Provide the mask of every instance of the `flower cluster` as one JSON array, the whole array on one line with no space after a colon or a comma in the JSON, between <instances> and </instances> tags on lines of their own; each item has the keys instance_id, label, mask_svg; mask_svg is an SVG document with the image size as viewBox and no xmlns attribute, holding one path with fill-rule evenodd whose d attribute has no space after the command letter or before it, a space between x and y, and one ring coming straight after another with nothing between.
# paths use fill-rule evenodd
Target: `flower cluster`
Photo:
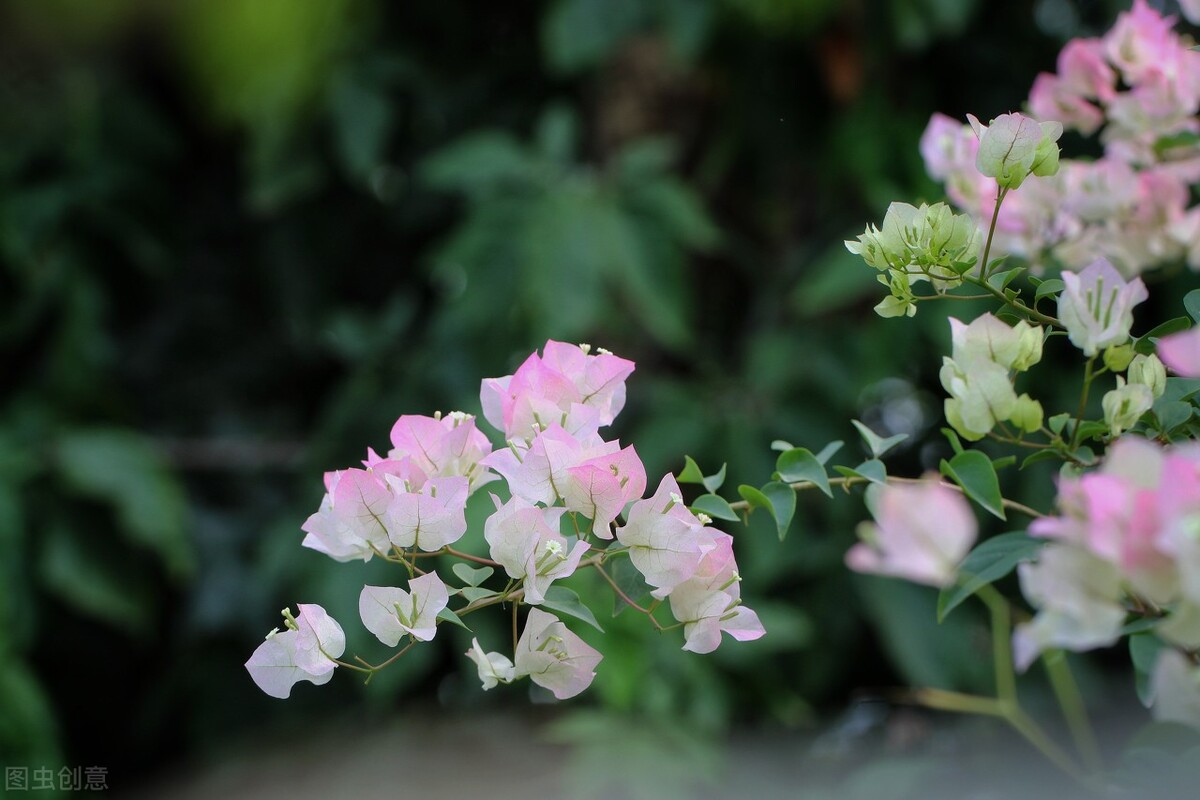
<instances>
[{"instance_id":1,"label":"flower cluster","mask_svg":"<svg viewBox=\"0 0 1200 800\"><path fill-rule=\"evenodd\" d=\"M285 611L286 632L273 632L245 664L256 683L271 696L286 697L297 680L325 684L338 666L371 675L417 643L432 641L441 622L463 625L460 617L491 605L509 604L514 611L513 657L484 649L476 638L468 654L485 689L526 677L564 700L588 688L602 655L563 624L552 610L595 622L573 591L553 585L587 566L600 571L625 601L647 614L658 628L655 610L665 600L685 636L684 649L704 654L717 648L723 631L740 640L756 639L765 633L755 613L742 604L731 536L708 526L712 519L687 509L672 475L664 477L655 495L643 500L648 478L635 448L604 439L599 430L611 424L625 403L625 383L635 364L606 351L550 341L509 376L482 381L480 398L485 418L504 434L505 445L495 450L470 415L401 416L394 426L386 458L369 449L362 467L327 473L321 508L305 521L303 545L341 561L378 557L402 566L409 576L406 586L364 586L358 602L362 625L387 647L406 646L381 665L340 661L346 642L341 628L317 605L303 605L297 618ZM453 547L467 531L467 501L479 489L500 478L507 486L506 496L491 494L492 512L483 525L487 555L460 552ZM604 571L604 564L614 558L629 558L654 600L650 608L639 607ZM424 559L434 556L455 557L483 567L455 564L454 573L465 585L450 587ZM508 582L498 591L480 585L499 568ZM516 638L517 610L528 605L523 634ZM463 604L450 608L455 595Z\"/></svg>"},{"instance_id":2,"label":"flower cluster","mask_svg":"<svg viewBox=\"0 0 1200 800\"><path fill-rule=\"evenodd\" d=\"M1038 519L1030 527L1030 533L1052 540L1035 563L1018 568L1023 592L1040 610L1032 622L1017 627L1013 638L1017 665L1024 669L1040 651L1053 647L1081 650L1110 645L1122 635L1125 620L1131 611L1163 618L1154 628L1160 637L1186 651L1200 650L1200 497L1200 445L1193 443L1166 447L1140 437L1123 437L1111 446L1101 470L1059 481L1058 516ZM1193 680L1200 682L1200 668L1192 667Z\"/></svg>"},{"instance_id":3,"label":"flower cluster","mask_svg":"<svg viewBox=\"0 0 1200 800\"><path fill-rule=\"evenodd\" d=\"M1200 268L1200 207L1191 205L1187 186L1200 178L1200 120L1200 54L1173 30L1173 18L1162 16L1142 0L1137 0L1104 37L1070 41L1059 54L1056 73L1043 73L1035 79L1028 101L1029 113L1044 125L1059 124L1087 136L1099 132L1105 155L1097 160L1063 160L1056 175L1029 182L1007 200L996 222L996 250L1020 256L1033 263L1052 262L1077 270L1101 255L1108 258L1123 275L1135 275L1155 265L1186 258L1193 268ZM921 149L929 174L942 182L951 201L983 224L991 218L998 192L1013 187L995 161L991 151L978 138L979 130L936 113L922 136ZM1029 120L1008 122L1011 137L1029 152L1037 132Z\"/></svg>"}]
</instances>

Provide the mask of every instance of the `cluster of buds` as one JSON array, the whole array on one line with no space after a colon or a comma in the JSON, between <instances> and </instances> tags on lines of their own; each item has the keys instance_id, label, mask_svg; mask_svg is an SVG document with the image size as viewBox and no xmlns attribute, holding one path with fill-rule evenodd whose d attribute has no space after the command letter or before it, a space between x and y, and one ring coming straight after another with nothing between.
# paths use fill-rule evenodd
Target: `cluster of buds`
<instances>
[{"instance_id":1,"label":"cluster of buds","mask_svg":"<svg viewBox=\"0 0 1200 800\"><path fill-rule=\"evenodd\" d=\"M938 292L961 285L963 275L975 267L979 259L982 237L974 220L967 215L955 215L945 203L917 207L896 201L889 206L881 228L869 225L856 241L846 241L845 245L850 252L863 257L867 264L880 272L879 281L888 287L890 295L876 307L875 311L883 317L912 316L916 310L912 283L928 280Z\"/></svg>"},{"instance_id":2,"label":"cluster of buds","mask_svg":"<svg viewBox=\"0 0 1200 800\"><path fill-rule=\"evenodd\" d=\"M326 473L322 505L304 524L304 545L340 561L379 558L401 565L409 574L406 586L364 586L358 602L362 623L384 646L405 648L379 666L341 661L346 639L341 628L319 605L302 605L299 617L285 611L286 632L272 632L245 665L256 683L270 696L287 697L296 682L326 683L338 666L371 675L415 644L432 640L443 621L462 625L461 616L504 603L514 610L513 656L485 649L476 638L468 652L484 689L526 677L564 700L589 687L602 656L551 611L595 621L573 592L553 585L587 566L602 572L610 559L629 558L655 602L644 609L608 579L622 599L647 614L658 628L655 610L665 600L685 635L684 649L705 654L718 647L724 631L739 640L755 639L765 633L755 613L742 605L731 536L707 526L711 519L686 508L673 476L665 476L654 496L642 500L647 484L645 469L635 449L601 437L600 428L610 425L625 403L625 382L635 365L604 350L550 341L509 376L482 381L481 401L486 419L504 433L505 445L495 450L470 415L402 416L391 430L392 448L383 458L370 449L362 467ZM494 510L482 526L487 555L455 551L454 546L467 531L466 506L475 491L499 479L507 485L507 499L491 494ZM434 556L457 557L482 568L456 563L454 573L465 585L452 587L424 559ZM500 591L480 586L499 568L508 580ZM523 634L516 638L517 610L528 605Z\"/></svg>"}]
</instances>

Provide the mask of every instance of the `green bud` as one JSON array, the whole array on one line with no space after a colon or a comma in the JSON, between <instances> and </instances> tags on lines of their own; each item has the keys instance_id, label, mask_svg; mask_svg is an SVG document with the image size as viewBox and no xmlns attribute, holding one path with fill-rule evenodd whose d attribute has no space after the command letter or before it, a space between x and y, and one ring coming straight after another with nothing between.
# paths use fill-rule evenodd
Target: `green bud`
<instances>
[{"instance_id":1,"label":"green bud","mask_svg":"<svg viewBox=\"0 0 1200 800\"><path fill-rule=\"evenodd\" d=\"M1027 394L1022 394L1018 398L1010 419L1018 428L1027 433L1032 433L1038 431L1042 425L1044 413L1040 402L1033 399Z\"/></svg>"},{"instance_id":2,"label":"green bud","mask_svg":"<svg viewBox=\"0 0 1200 800\"><path fill-rule=\"evenodd\" d=\"M1106 348L1103 354L1103 361L1105 366L1110 370L1114 372L1122 372L1129 366L1135 355L1135 351L1132 345L1124 344L1125 345L1113 346Z\"/></svg>"},{"instance_id":3,"label":"green bud","mask_svg":"<svg viewBox=\"0 0 1200 800\"><path fill-rule=\"evenodd\" d=\"M1128 378L1130 384L1141 384L1149 387L1154 398L1156 399L1162 396L1166 387L1166 372L1165 367L1161 361L1155 354L1143 355L1138 354L1129 365Z\"/></svg>"},{"instance_id":4,"label":"green bud","mask_svg":"<svg viewBox=\"0 0 1200 800\"><path fill-rule=\"evenodd\" d=\"M1150 387L1143 384L1126 384L1122 376L1116 376L1117 388L1106 393L1102 399L1105 421L1109 427L1111 435L1115 437L1137 424L1143 414L1152 408L1154 399Z\"/></svg>"}]
</instances>

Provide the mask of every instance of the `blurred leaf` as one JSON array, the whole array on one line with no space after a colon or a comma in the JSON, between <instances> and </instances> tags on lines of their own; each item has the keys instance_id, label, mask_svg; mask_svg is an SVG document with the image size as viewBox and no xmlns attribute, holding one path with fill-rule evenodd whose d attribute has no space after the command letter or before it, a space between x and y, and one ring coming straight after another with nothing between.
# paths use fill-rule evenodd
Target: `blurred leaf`
<instances>
[{"instance_id":1,"label":"blurred leaf","mask_svg":"<svg viewBox=\"0 0 1200 800\"><path fill-rule=\"evenodd\" d=\"M682 471L677 475L676 479L678 483L683 483L702 484L704 480L703 472L692 457L685 455L685 465Z\"/></svg>"},{"instance_id":2,"label":"blurred leaf","mask_svg":"<svg viewBox=\"0 0 1200 800\"><path fill-rule=\"evenodd\" d=\"M493 191L505 183L523 183L529 181L535 166L523 148L508 133L486 130L466 135L428 156L419 166L419 175L428 185L441 190L456 190L471 194Z\"/></svg>"},{"instance_id":3,"label":"blurred leaf","mask_svg":"<svg viewBox=\"0 0 1200 800\"><path fill-rule=\"evenodd\" d=\"M636 0L558 0L543 19L541 34L542 47L550 69L567 75L597 64L609 56L622 40L638 30L644 20L645 6Z\"/></svg>"},{"instance_id":4,"label":"blurred leaf","mask_svg":"<svg viewBox=\"0 0 1200 800\"><path fill-rule=\"evenodd\" d=\"M1193 321L1200 324L1200 289L1193 289L1184 296L1183 303L1186 311Z\"/></svg>"},{"instance_id":5,"label":"blurred leaf","mask_svg":"<svg viewBox=\"0 0 1200 800\"><path fill-rule=\"evenodd\" d=\"M650 594L651 588L646 582L643 575L630 561L628 557L621 557L609 562L605 567L608 574L627 597L638 603ZM614 593L614 604L613 617L617 616L629 606L620 596Z\"/></svg>"},{"instance_id":6,"label":"blurred leaf","mask_svg":"<svg viewBox=\"0 0 1200 800\"><path fill-rule=\"evenodd\" d=\"M880 437L864 424L857 420L850 420L861 435L875 459L879 459L898 444L910 437L906 433L896 434L886 438Z\"/></svg>"},{"instance_id":7,"label":"blurred leaf","mask_svg":"<svg viewBox=\"0 0 1200 800\"><path fill-rule=\"evenodd\" d=\"M382 90L364 83L344 72L333 84L330 99L335 144L343 165L349 174L361 180L368 178L372 170L381 164L393 121L393 105Z\"/></svg>"},{"instance_id":8,"label":"blurred leaf","mask_svg":"<svg viewBox=\"0 0 1200 800\"><path fill-rule=\"evenodd\" d=\"M62 756L59 750L54 710L37 678L22 661L15 659L6 651L0 638L0 707L5 710L0 716L0 757L6 765L35 764L39 765L61 763Z\"/></svg>"},{"instance_id":9,"label":"blurred leaf","mask_svg":"<svg viewBox=\"0 0 1200 800\"><path fill-rule=\"evenodd\" d=\"M982 451L968 450L954 456L950 461L942 460L941 465L942 474L954 480L963 490L965 494L990 513L1002 520L1006 519L998 481L993 463Z\"/></svg>"},{"instance_id":10,"label":"blurred leaf","mask_svg":"<svg viewBox=\"0 0 1200 800\"><path fill-rule=\"evenodd\" d=\"M158 554L171 574L178 578L190 574L193 568L193 555L186 528L187 508L183 491L147 438L126 429L79 429L63 436L57 441L56 465L67 484L80 493L114 506L117 512L121 530L130 541L146 546Z\"/></svg>"},{"instance_id":11,"label":"blurred leaf","mask_svg":"<svg viewBox=\"0 0 1200 800\"><path fill-rule=\"evenodd\" d=\"M104 550L94 544L84 544L79 535L58 526L47 535L40 555L39 574L43 586L78 612L92 619L106 622L130 634L145 635L151 627L154 595L136 570L136 564Z\"/></svg>"},{"instance_id":12,"label":"blurred leaf","mask_svg":"<svg viewBox=\"0 0 1200 800\"><path fill-rule=\"evenodd\" d=\"M1160 651L1167 645L1156 634L1151 631L1143 633L1134 634L1129 637L1129 647L1131 659L1135 670L1135 686L1138 698L1145 707L1149 708L1153 701L1151 679Z\"/></svg>"},{"instance_id":13,"label":"blurred leaf","mask_svg":"<svg viewBox=\"0 0 1200 800\"><path fill-rule=\"evenodd\" d=\"M1013 571L1019 563L1033 560L1047 540L1034 538L1023 532L1011 532L995 536L981 543L968 554L960 566L958 582L941 590L938 600L938 621L942 622L951 611L984 586L1004 577Z\"/></svg>"},{"instance_id":14,"label":"blurred leaf","mask_svg":"<svg viewBox=\"0 0 1200 800\"><path fill-rule=\"evenodd\" d=\"M535 138L538 149L542 156L551 161L566 165L570 164L573 159L579 134L576 116L569 108L561 105L555 105L546 110L538 120Z\"/></svg>"},{"instance_id":15,"label":"blurred leaf","mask_svg":"<svg viewBox=\"0 0 1200 800\"><path fill-rule=\"evenodd\" d=\"M881 640L891 662L900 670L903 682L909 685L967 691L988 690L991 678L985 634L969 621L969 615L955 615L939 625L936 620L937 593L930 588L898 580L871 576L854 576L855 584L866 605L869 619Z\"/></svg>"}]
</instances>

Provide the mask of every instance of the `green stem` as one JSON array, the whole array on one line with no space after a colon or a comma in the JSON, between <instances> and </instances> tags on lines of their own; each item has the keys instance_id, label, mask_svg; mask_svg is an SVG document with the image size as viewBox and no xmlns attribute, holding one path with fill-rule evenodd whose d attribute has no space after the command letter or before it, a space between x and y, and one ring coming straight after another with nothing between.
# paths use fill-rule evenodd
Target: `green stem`
<instances>
[{"instance_id":1,"label":"green stem","mask_svg":"<svg viewBox=\"0 0 1200 800\"><path fill-rule=\"evenodd\" d=\"M986 280L988 276L988 261L996 227L999 213L1002 203L1008 191L1007 187L998 188L997 195L983 253L980 274L983 280Z\"/></svg>"},{"instance_id":2,"label":"green stem","mask_svg":"<svg viewBox=\"0 0 1200 800\"><path fill-rule=\"evenodd\" d=\"M1011 637L1011 610L1008 603L992 585L986 584L978 590L977 594L989 609L991 620L994 670L996 685L997 699L1002 703L1014 709L1018 707L1016 680L1013 664Z\"/></svg>"},{"instance_id":3,"label":"green stem","mask_svg":"<svg viewBox=\"0 0 1200 800\"><path fill-rule=\"evenodd\" d=\"M1080 400L1075 417L1075 425L1071 441L1071 450L1075 451L1079 447L1081 436L1081 425L1086 408L1091 384L1094 378L1093 367L1097 356L1091 356L1086 363Z\"/></svg>"},{"instance_id":4,"label":"green stem","mask_svg":"<svg viewBox=\"0 0 1200 800\"><path fill-rule=\"evenodd\" d=\"M1104 766L1098 743L1088 717L1085 704L1064 653L1060 650L1052 650L1044 653L1042 658L1053 689L1078 751L1088 769L1092 771L1098 771Z\"/></svg>"},{"instance_id":5,"label":"green stem","mask_svg":"<svg viewBox=\"0 0 1200 800\"><path fill-rule=\"evenodd\" d=\"M1061 321L1055 317L1043 313L1015 299L1011 299L983 279L970 276L964 276L964 281L981 288L1003 303L1026 315L1030 318L1044 324L1061 328L1065 327Z\"/></svg>"},{"instance_id":6,"label":"green stem","mask_svg":"<svg viewBox=\"0 0 1200 800\"><path fill-rule=\"evenodd\" d=\"M870 482L869 479L855 476L828 478L829 486L840 486L846 489ZM1039 518L1045 516L1041 512L1015 501L1007 499L1002 499L1002 505L1034 518ZM908 478L892 476L887 476L888 483L915 484L924 482L924 478ZM809 481L799 481L788 485L795 491L804 491L817 488L817 485ZM728 504L733 511L749 511L751 507L748 501L739 501ZM963 489L956 484L943 481L941 486L963 493Z\"/></svg>"},{"instance_id":7,"label":"green stem","mask_svg":"<svg viewBox=\"0 0 1200 800\"><path fill-rule=\"evenodd\" d=\"M1092 782L1067 753L1060 748L1026 712L997 698L983 697L944 690L927 688L914 691L911 697L913 701L930 708L958 713L971 713L996 717L1004 720L1050 761L1066 774L1085 786L1091 786Z\"/></svg>"}]
</instances>

